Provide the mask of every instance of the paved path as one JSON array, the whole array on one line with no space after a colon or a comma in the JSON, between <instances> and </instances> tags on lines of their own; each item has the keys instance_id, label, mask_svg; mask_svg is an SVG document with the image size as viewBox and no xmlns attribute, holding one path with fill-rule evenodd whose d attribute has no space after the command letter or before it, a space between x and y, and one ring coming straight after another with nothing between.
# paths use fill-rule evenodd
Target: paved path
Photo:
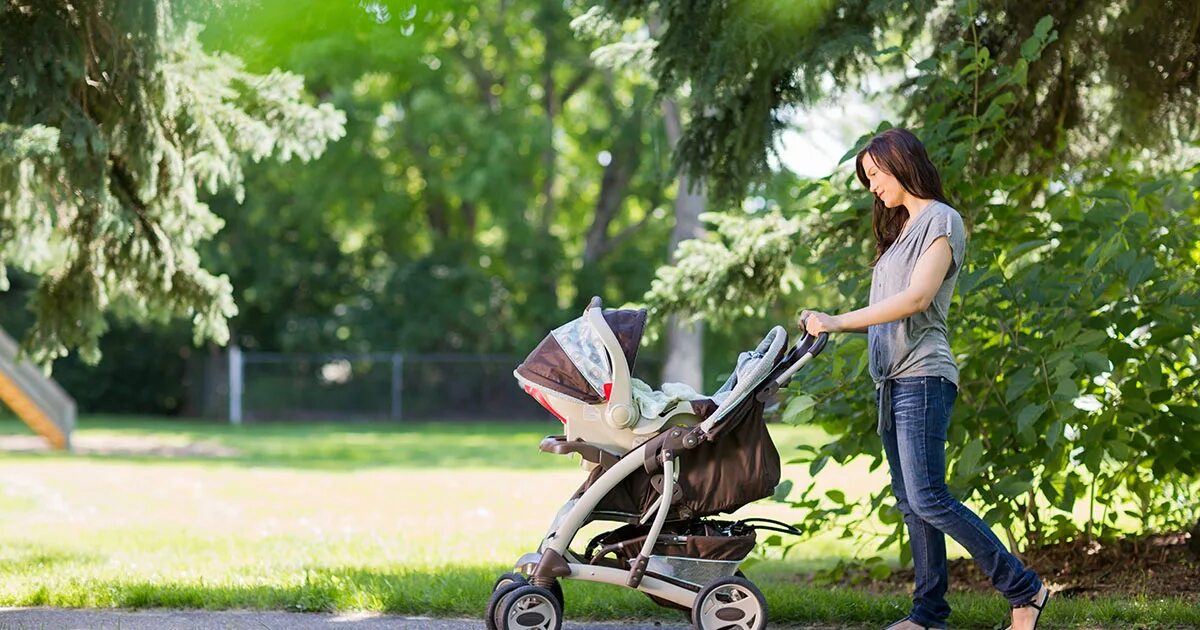
<instances>
[{"instance_id":1,"label":"paved path","mask_svg":"<svg viewBox=\"0 0 1200 630\"><path fill-rule=\"evenodd\" d=\"M151 609L138 611L97 609L22 608L0 608L0 630L306 630L310 629L345 630L475 630L483 628L483 621L464 619L441 619L362 613L331 614L295 613L271 611L212 611ZM690 625L671 623L640 622L618 623L568 622L563 630L688 630Z\"/></svg>"}]
</instances>

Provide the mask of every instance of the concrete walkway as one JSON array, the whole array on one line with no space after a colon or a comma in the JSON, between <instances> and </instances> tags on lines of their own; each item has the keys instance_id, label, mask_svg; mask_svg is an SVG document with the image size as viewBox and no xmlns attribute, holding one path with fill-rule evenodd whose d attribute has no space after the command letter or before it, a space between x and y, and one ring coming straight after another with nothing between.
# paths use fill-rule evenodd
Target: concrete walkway
<instances>
[{"instance_id":1,"label":"concrete walkway","mask_svg":"<svg viewBox=\"0 0 1200 630\"><path fill-rule=\"evenodd\" d=\"M297 630L320 629L355 630L475 630L484 627L481 620L432 619L428 618L360 613L336 614L294 613L271 611L213 611L152 609L138 611L97 609L20 608L0 608L0 630ZM607 630L619 628L627 630L684 630L688 625L566 623L563 627L573 630Z\"/></svg>"},{"instance_id":2,"label":"concrete walkway","mask_svg":"<svg viewBox=\"0 0 1200 630\"><path fill-rule=\"evenodd\" d=\"M153 609L140 611L96 609L25 608L0 608L0 630L306 630L311 629L340 630L477 630L485 627L480 619L442 619L363 613L332 614L292 613L272 611L210 611ZM687 630L692 626L681 623L632 622L622 623L568 622L563 626L565 630ZM805 630L816 630L815 626Z\"/></svg>"}]
</instances>

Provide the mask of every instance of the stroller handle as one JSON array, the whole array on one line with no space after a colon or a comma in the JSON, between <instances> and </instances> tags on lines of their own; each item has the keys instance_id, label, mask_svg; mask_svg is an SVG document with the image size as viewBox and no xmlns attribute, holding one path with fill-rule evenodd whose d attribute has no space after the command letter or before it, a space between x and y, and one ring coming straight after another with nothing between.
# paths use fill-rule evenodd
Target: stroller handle
<instances>
[{"instance_id":1,"label":"stroller handle","mask_svg":"<svg viewBox=\"0 0 1200 630\"><path fill-rule=\"evenodd\" d=\"M823 332L815 336L805 332L803 336L796 344L795 350L799 355L810 354L815 357L821 353L825 346L828 340L828 333Z\"/></svg>"},{"instance_id":2,"label":"stroller handle","mask_svg":"<svg viewBox=\"0 0 1200 630\"><path fill-rule=\"evenodd\" d=\"M791 362L790 366L785 370L757 395L759 401L764 402L782 387L786 386L797 372L814 357L820 354L826 346L828 339L828 332L813 336L806 332L785 357L785 362Z\"/></svg>"}]
</instances>

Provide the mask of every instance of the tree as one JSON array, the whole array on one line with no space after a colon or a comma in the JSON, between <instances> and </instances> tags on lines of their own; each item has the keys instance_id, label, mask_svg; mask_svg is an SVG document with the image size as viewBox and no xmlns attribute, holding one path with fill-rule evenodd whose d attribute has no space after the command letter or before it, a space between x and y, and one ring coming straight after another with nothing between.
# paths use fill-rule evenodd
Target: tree
<instances>
[{"instance_id":1,"label":"tree","mask_svg":"<svg viewBox=\"0 0 1200 630\"><path fill-rule=\"evenodd\" d=\"M236 56L206 53L199 44L199 26L178 22L173 3L94 0L82 2L9 2L0 7L0 112L0 194L5 210L1 218L0 273L10 266L37 274L41 279L30 305L37 316L24 341L34 358L46 363L76 347L88 361L99 360L98 343L111 314L141 322L164 322L172 318L191 318L196 339L226 340L228 318L236 313L229 278L212 274L202 263L197 248L222 226L201 197L226 188L243 197L243 159L258 161L268 157L312 159L343 132L344 116L329 105L306 104L301 77L285 72L249 73Z\"/></svg>"},{"instance_id":2,"label":"tree","mask_svg":"<svg viewBox=\"0 0 1200 630\"><path fill-rule=\"evenodd\" d=\"M1010 132L1009 141L993 149L1003 167L1035 174L1052 169L1057 159L1103 158L1111 145L1144 146L1158 151L1200 130L1196 107L1200 83L1200 5L1184 0L1132 4L1098 0L1038 2L1027 0L958 0L955 11L937 11L938 3L863 0L694 4L680 1L608 0L598 3L618 18L661 14L665 25L654 52L653 73L665 94L687 85L693 96L689 110L691 121L677 154L679 167L695 177L708 177L718 198L740 199L749 185L768 176L777 134L787 125L788 107L807 105L831 95L824 80L836 78L832 95L874 73L894 74L912 69L913 42L936 48L970 40L1000 65L1013 66L1024 56L1023 44L1039 18L1050 15L1059 36L1027 69L1026 89L1013 93L1012 114L1027 122ZM926 92L911 90L908 97L922 102ZM974 19L960 20L963 11Z\"/></svg>"},{"instance_id":3,"label":"tree","mask_svg":"<svg viewBox=\"0 0 1200 630\"><path fill-rule=\"evenodd\" d=\"M653 17L644 21L632 19L631 24L622 24L609 19L604 12L594 7L573 21L572 25L580 35L591 41L604 42L592 54L593 58L608 68L609 72L620 72L642 86L653 86L654 82L641 69L651 58L649 54L654 45L659 21ZM701 390L704 383L703 346L704 328L701 322L682 323L679 317L672 315L663 322L651 324L653 333L662 328L665 353L661 380L684 383ZM684 174L678 180L674 202L674 224L667 250L670 261L674 259L680 242L703 236L703 230L699 218L704 211L707 201L703 183L695 181ZM661 111L661 120L668 146L674 152L682 136L684 124L678 97L671 94L660 94L658 100ZM649 112L648 98L634 108L644 114Z\"/></svg>"},{"instance_id":4,"label":"tree","mask_svg":"<svg viewBox=\"0 0 1200 630\"><path fill-rule=\"evenodd\" d=\"M1200 329L1186 313L1199 304L1200 205L1194 195L1200 173L1195 142L1177 136L1170 151L1146 155L1140 142L1110 146L1089 163L1044 161L1039 147L1011 143L1029 131L1023 108L1036 83L1034 70L1059 38L1052 16L1042 16L1015 46L1021 52L1005 64L975 36L944 43L916 63L914 78L899 90L906 104L895 123L917 130L945 178L949 197L964 215L970 236L950 337L960 363L960 393L949 438L950 486L957 496L983 503L985 521L1003 527L1017 552L1076 536L1109 537L1127 531L1180 528L1196 520L1195 491L1200 475L1200 374L1197 369ZM869 198L844 167L828 177L776 193L784 211L714 217L715 238L690 244L678 263L660 270L649 298L660 310L692 313L714 326L737 317L739 305L785 301L795 308L814 306L838 312L860 307L866 294L873 241L869 229ZM828 463L868 455L876 469L884 460L873 426L872 397L864 390L865 345L862 339L841 339L789 391L782 414L788 422L820 424L832 434L830 443L806 451L814 476ZM790 500L805 515L799 526L811 534L841 524L844 536L871 535L862 520L873 513L883 524L881 550L902 538L904 525L882 489L864 505L852 505L836 492L822 498L811 486ZM969 33L984 19L975 4L960 5L958 33ZM1087 502L1089 517L1079 524L1071 515L1078 503ZM877 129L865 134L842 161L848 160ZM795 278L804 283L804 304L797 299ZM1019 161L1041 171L1005 168Z\"/></svg>"},{"instance_id":5,"label":"tree","mask_svg":"<svg viewBox=\"0 0 1200 630\"><path fill-rule=\"evenodd\" d=\"M400 3L373 3L371 12L353 4L273 0L230 9L230 19L212 23L205 36L213 47L238 51L252 69L281 66L304 75L312 89L348 113L347 136L317 162L295 169L266 165L249 170L253 185L242 208L226 195L212 201L217 212L238 229L217 237L210 248L214 267L228 272L238 287L243 314L234 321L235 333L248 348L514 352L526 351L551 328L570 318L592 293L615 305L641 296L665 254L670 224L660 207L668 153L652 109L652 90L593 64L586 43L573 37L562 3L535 1L480 3L442 2L414 7ZM267 248L279 264L263 266ZM259 249L237 245L247 242L264 243Z\"/></svg>"}]
</instances>

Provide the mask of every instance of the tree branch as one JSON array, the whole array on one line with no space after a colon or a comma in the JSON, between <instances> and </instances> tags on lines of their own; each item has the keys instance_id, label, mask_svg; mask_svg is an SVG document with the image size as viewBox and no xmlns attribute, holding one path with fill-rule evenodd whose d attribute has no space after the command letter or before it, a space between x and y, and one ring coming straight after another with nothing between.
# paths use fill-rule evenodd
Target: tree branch
<instances>
[{"instance_id":1,"label":"tree branch","mask_svg":"<svg viewBox=\"0 0 1200 630\"><path fill-rule=\"evenodd\" d=\"M136 218L146 234L149 242L156 255L162 256L162 249L161 242L164 237L147 215L147 205L136 195L136 185L132 176L126 169L119 155L109 153L111 181L115 185L111 187L115 195L121 198L134 210Z\"/></svg>"},{"instance_id":2,"label":"tree branch","mask_svg":"<svg viewBox=\"0 0 1200 630\"><path fill-rule=\"evenodd\" d=\"M481 102L492 111L498 111L500 107L499 98L492 92L493 87L502 83L502 78L494 75L484 67L477 57L468 56L461 44L450 48L453 54L460 59L472 77L478 89Z\"/></svg>"},{"instance_id":3,"label":"tree branch","mask_svg":"<svg viewBox=\"0 0 1200 630\"><path fill-rule=\"evenodd\" d=\"M578 73L567 85L563 90L559 99L559 109L564 108L567 102L579 89L585 85L592 75L594 68L590 66L582 69Z\"/></svg>"}]
</instances>

